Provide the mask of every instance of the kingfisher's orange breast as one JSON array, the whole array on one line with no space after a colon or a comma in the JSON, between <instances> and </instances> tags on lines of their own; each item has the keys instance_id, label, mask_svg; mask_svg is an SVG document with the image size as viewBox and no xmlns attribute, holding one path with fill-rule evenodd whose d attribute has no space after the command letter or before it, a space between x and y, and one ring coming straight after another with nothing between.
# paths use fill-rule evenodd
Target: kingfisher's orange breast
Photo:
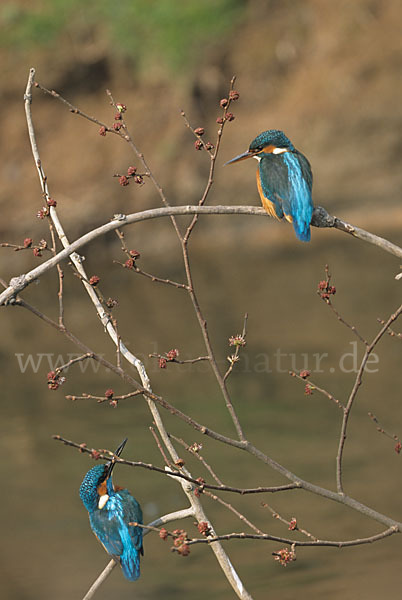
<instances>
[{"instance_id":1,"label":"kingfisher's orange breast","mask_svg":"<svg viewBox=\"0 0 402 600\"><path fill-rule=\"evenodd\" d=\"M264 194L261 184L261 180L260 176L259 167L257 170L257 186L261 200L262 205L266 212L271 216L277 219L278 220L280 220L276 212L274 203L267 198Z\"/></svg>"}]
</instances>

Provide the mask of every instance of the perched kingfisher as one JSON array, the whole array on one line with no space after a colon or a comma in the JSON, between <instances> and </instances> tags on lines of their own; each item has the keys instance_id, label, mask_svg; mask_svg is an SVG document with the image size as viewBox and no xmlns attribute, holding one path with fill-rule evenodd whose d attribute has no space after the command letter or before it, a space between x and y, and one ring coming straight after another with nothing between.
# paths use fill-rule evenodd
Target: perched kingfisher
<instances>
[{"instance_id":1,"label":"perched kingfisher","mask_svg":"<svg viewBox=\"0 0 402 600\"><path fill-rule=\"evenodd\" d=\"M281 130L268 130L257 136L251 143L248 150L226 163L228 164L254 157L259 161L257 173L257 184L263 207L268 214L278 219L284 218L292 223L298 239L306 242L310 240L310 226L313 210L313 205L311 195L313 178L310 164L306 157L295 148L287 136Z\"/></svg>"},{"instance_id":2,"label":"perched kingfisher","mask_svg":"<svg viewBox=\"0 0 402 600\"><path fill-rule=\"evenodd\" d=\"M115 560L120 562L124 574L127 579L134 581L140 577L140 554L143 554L142 535L142 528L130 525L131 521L142 524L142 511L140 505L128 490L113 485L111 475L116 462L114 457L110 462L98 465L89 470L85 476L80 487L80 497L89 514L90 524L93 532L107 551ZM116 451L115 455L120 456L127 441L126 437Z\"/></svg>"}]
</instances>

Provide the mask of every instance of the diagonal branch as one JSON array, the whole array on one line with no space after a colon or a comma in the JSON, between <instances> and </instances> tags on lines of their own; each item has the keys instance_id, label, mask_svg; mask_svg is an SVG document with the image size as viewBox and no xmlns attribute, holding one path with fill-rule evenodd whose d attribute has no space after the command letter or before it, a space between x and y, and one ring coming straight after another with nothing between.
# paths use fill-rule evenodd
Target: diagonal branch
<instances>
[{"instance_id":1,"label":"diagonal branch","mask_svg":"<svg viewBox=\"0 0 402 600\"><path fill-rule=\"evenodd\" d=\"M121 340L115 327L109 316L105 311L96 292L88 282L87 276L80 257L74 253L69 256L80 275L84 286L100 318L102 325L117 348L119 352L129 364L135 367L139 375L144 391L144 397L146 401L160 435L174 463L179 459L176 451L167 433L155 402L152 398L153 394L149 378L144 365L141 360L128 350ZM35 163L38 170L42 188L46 198L48 194L46 178L43 171L36 140L31 113L32 87L34 85L35 69L31 68L29 74L26 92L24 99L30 140ZM239 598L247 600L251 598L238 576L229 558L220 543L211 547L225 576ZM198 498L193 493L193 486L184 481L180 481L182 488L190 503L195 517L198 522L209 521ZM66 250L70 245L59 220L54 206L50 206L50 215L60 240ZM139 154L128 134L127 139L140 157L148 172L148 168L142 155ZM156 187L160 189L161 199L165 198L162 190L150 172L149 174ZM170 216L180 239L182 239L174 218ZM211 529L214 535L213 528L211 524ZM168 204L166 198L164 204ZM121 371L119 365L117 371ZM138 387L137 381L134 386Z\"/></svg>"}]
</instances>

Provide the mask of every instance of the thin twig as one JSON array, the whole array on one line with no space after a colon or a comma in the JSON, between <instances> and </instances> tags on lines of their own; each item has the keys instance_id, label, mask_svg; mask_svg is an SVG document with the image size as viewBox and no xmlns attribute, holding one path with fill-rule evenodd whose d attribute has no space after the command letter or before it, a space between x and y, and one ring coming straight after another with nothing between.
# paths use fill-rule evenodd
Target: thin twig
<instances>
[{"instance_id":1,"label":"thin twig","mask_svg":"<svg viewBox=\"0 0 402 600\"><path fill-rule=\"evenodd\" d=\"M202 494L206 496L217 502L226 508L235 515L243 522L254 531L258 534L263 535L263 532L246 517L230 504L214 494L206 490Z\"/></svg>"},{"instance_id":2,"label":"thin twig","mask_svg":"<svg viewBox=\"0 0 402 600\"><path fill-rule=\"evenodd\" d=\"M188 287L184 284L173 281L169 279L159 277L145 271L144 271L138 267L136 261L139 256L137 252L133 258L133 256L128 249L124 239L124 233L120 229L116 229L115 233L116 233L122 245L122 251L126 254L127 258L126 263L122 263L114 260L113 262L125 268L148 278L155 282L167 284L179 289L188 289Z\"/></svg>"},{"instance_id":3,"label":"thin twig","mask_svg":"<svg viewBox=\"0 0 402 600\"><path fill-rule=\"evenodd\" d=\"M189 295L199 324L211 366L211 367L219 386L229 413L240 441L245 441L245 435L234 407L224 380L220 372L210 339L209 335L207 322L204 316L196 294L194 288L194 284L190 264L187 246L183 240L182 247L183 257L189 291Z\"/></svg>"},{"instance_id":4,"label":"thin twig","mask_svg":"<svg viewBox=\"0 0 402 600\"><path fill-rule=\"evenodd\" d=\"M391 439L396 442L397 442L395 446L395 450L399 455L402 449L402 443L400 439L396 434L392 434L387 431L382 427L377 418L373 413L369 412L368 415L372 421L376 424L377 428L376 426L377 431L383 434L390 439Z\"/></svg>"},{"instance_id":5,"label":"thin twig","mask_svg":"<svg viewBox=\"0 0 402 600\"><path fill-rule=\"evenodd\" d=\"M112 263L117 264L130 271L134 272L143 276L149 279L154 282L170 285L178 289L184 289L188 291L188 285L174 281L169 279L163 278L157 276L147 272L139 268L135 263L131 266L128 267L127 265L115 260Z\"/></svg>"},{"instance_id":6,"label":"thin twig","mask_svg":"<svg viewBox=\"0 0 402 600\"><path fill-rule=\"evenodd\" d=\"M221 487L224 486L223 482L221 481L207 461L201 456L200 451L203 445L195 443L190 446L182 439L177 437L170 433L169 436L182 445L191 455L196 457L200 461L216 482L220 488Z\"/></svg>"},{"instance_id":7,"label":"thin twig","mask_svg":"<svg viewBox=\"0 0 402 600\"><path fill-rule=\"evenodd\" d=\"M165 463L168 467L172 468L172 464L167 457L161 444L158 438L154 428L150 426L149 429L154 438L156 444L160 452Z\"/></svg>"},{"instance_id":8,"label":"thin twig","mask_svg":"<svg viewBox=\"0 0 402 600\"><path fill-rule=\"evenodd\" d=\"M132 461L117 457L116 462L127 465L131 467L138 467L157 472L166 475L176 477L191 483L202 491L205 489L209 489L217 491L224 491L243 495L265 493L275 493L299 488L298 484L288 484L280 486L261 487L251 488L240 488L221 484L217 485L209 484L202 480L193 478L182 471L176 470L167 472L166 469L139 461ZM97 460L109 460L111 451L90 448L84 443L77 443L55 434L51 437L55 440L59 441L68 446L78 449L81 453L85 453L89 454ZM173 469L178 469L175 465ZM168 465L172 468L172 465Z\"/></svg>"},{"instance_id":9,"label":"thin twig","mask_svg":"<svg viewBox=\"0 0 402 600\"><path fill-rule=\"evenodd\" d=\"M121 120L123 127L123 132L118 132L121 138L125 140L141 163L146 174L149 178L157 192L162 202L166 208L170 207L168 200L161 186L149 166L144 155L135 144L127 126L127 124L122 113L121 115ZM178 238L180 240L183 238L174 215L169 215L171 221ZM117 106L111 93L108 89L107 93L113 106L117 109Z\"/></svg>"},{"instance_id":10,"label":"thin twig","mask_svg":"<svg viewBox=\"0 0 402 600\"><path fill-rule=\"evenodd\" d=\"M331 280L331 276L328 265L325 265L326 281L321 283L326 284L326 286L323 291L320 286L317 292L322 299L330 308L337 318L341 323L352 331L357 337L366 347L369 345L367 341L359 332L355 326L349 323L343 318L339 312L335 307L331 301L330 296L335 293L335 289L330 284Z\"/></svg>"},{"instance_id":11,"label":"thin twig","mask_svg":"<svg viewBox=\"0 0 402 600\"><path fill-rule=\"evenodd\" d=\"M110 397L102 396L98 396L90 394L82 394L82 396L72 395L67 395L66 398L68 400L75 401L80 400L95 399L98 403L102 403L106 401L112 401L110 400L116 401L128 399L135 396L142 395L142 390L137 390L123 395L118 395L112 394L114 395Z\"/></svg>"},{"instance_id":12,"label":"thin twig","mask_svg":"<svg viewBox=\"0 0 402 600\"><path fill-rule=\"evenodd\" d=\"M229 367L223 377L224 383L231 373L235 365L239 358L240 349L245 345L247 321L248 319L248 315L247 312L244 316L243 327L242 333L240 337L241 339L241 343L235 343L235 352L233 356L228 357L229 363Z\"/></svg>"},{"instance_id":13,"label":"thin twig","mask_svg":"<svg viewBox=\"0 0 402 600\"><path fill-rule=\"evenodd\" d=\"M209 356L201 356L191 359L186 359L170 358L165 355L160 354L156 353L152 353L148 355L150 359L151 358L164 359L169 363L184 364L194 364L198 362L204 361L208 361L209 360Z\"/></svg>"},{"instance_id":14,"label":"thin twig","mask_svg":"<svg viewBox=\"0 0 402 600\"><path fill-rule=\"evenodd\" d=\"M216 162L224 129L226 122L226 116L231 103L230 93L233 89L236 78L232 76L227 102L223 108L222 117L222 122L218 128L216 141L213 152L210 152L210 167L208 179L202 196L199 202L199 206L203 206L205 203L208 195L213 184L213 179ZM198 215L195 214L187 229L185 234L182 239L183 247L187 247L190 236L198 220ZM184 111L181 112L186 125L198 139L200 139L195 132L188 121ZM205 146L203 141L200 142Z\"/></svg>"},{"instance_id":15,"label":"thin twig","mask_svg":"<svg viewBox=\"0 0 402 600\"><path fill-rule=\"evenodd\" d=\"M219 541L237 539L249 539L265 541L274 541L291 545L306 547L325 546L342 548L372 543L381 540L398 532L397 528L393 527L389 527L389 528L378 534L364 538L359 538L351 540L345 540L339 541L327 540L305 541L301 540L297 541L290 539L268 534L256 534L234 533L213 537L192 539L187 542L190 545L201 543L213 544L215 541Z\"/></svg>"},{"instance_id":16,"label":"thin twig","mask_svg":"<svg viewBox=\"0 0 402 600\"><path fill-rule=\"evenodd\" d=\"M178 238L181 243L183 260L187 281L189 295L197 318L209 359L211 367L224 399L228 411L238 436L239 440L245 441L245 436L226 385L225 379L220 372L218 365L210 339L207 322L200 305L195 289L191 267L188 248L189 239L198 219L198 215L196 213L188 226L184 236ZM199 202L200 207L204 205L213 183L213 177L223 131L226 120L227 111L231 102L229 93L227 102L223 108L222 122L218 129L216 143L213 152L210 152L210 167L208 180L201 198ZM196 135L185 115L182 111L186 126L191 129L194 135ZM233 77L230 84L230 88L229 92L233 90L235 77Z\"/></svg>"},{"instance_id":17,"label":"thin twig","mask_svg":"<svg viewBox=\"0 0 402 600\"><path fill-rule=\"evenodd\" d=\"M57 268L59 283L58 297L59 303L59 325L64 326L64 316L63 293L63 289L64 273L59 263L56 267ZM52 240L52 246L51 250L54 256L57 252L55 231L52 220L49 217L48 222L51 236Z\"/></svg>"},{"instance_id":18,"label":"thin twig","mask_svg":"<svg viewBox=\"0 0 402 600\"><path fill-rule=\"evenodd\" d=\"M304 377L294 371L289 371L290 375L295 378L310 386L312 390L317 391L328 398L330 400L339 408L344 412L345 407L341 401L336 398L326 390L320 387L309 378Z\"/></svg>"},{"instance_id":19,"label":"thin twig","mask_svg":"<svg viewBox=\"0 0 402 600\"><path fill-rule=\"evenodd\" d=\"M402 333L398 332L395 332L392 328L388 328L388 335L389 333L390 337L394 337L398 339L402 340ZM384 325L385 323L384 319L378 318L378 322Z\"/></svg>"},{"instance_id":20,"label":"thin twig","mask_svg":"<svg viewBox=\"0 0 402 600\"><path fill-rule=\"evenodd\" d=\"M71 359L66 363L54 369L57 374L62 372L67 369L74 364L80 362L90 359L94 359L94 355L91 353L84 353L86 354ZM60 326L63 327L63 325Z\"/></svg>"},{"instance_id":21,"label":"thin twig","mask_svg":"<svg viewBox=\"0 0 402 600\"><path fill-rule=\"evenodd\" d=\"M294 531L298 531L307 537L313 540L313 541L317 541L317 538L309 532L299 527L295 518L289 521L284 518L276 511L266 503L262 501L261 506L268 509L271 513L274 518L278 520L287 525L290 530Z\"/></svg>"},{"instance_id":22,"label":"thin twig","mask_svg":"<svg viewBox=\"0 0 402 600\"><path fill-rule=\"evenodd\" d=\"M369 357L380 340L387 331L392 323L395 322L402 312L402 304L388 319L369 345L366 346L366 349L356 376L355 381L347 402L344 412L342 423L336 460L336 467L337 489L339 494L343 494L342 469L342 464L343 454L346 438L347 427L350 414L357 393L362 383L363 375Z\"/></svg>"},{"instance_id":23,"label":"thin twig","mask_svg":"<svg viewBox=\"0 0 402 600\"><path fill-rule=\"evenodd\" d=\"M352 331L356 336L366 347L369 345L367 341L359 332L355 326L348 323L340 314L331 301L331 300L327 299L326 303L330 308L337 318L341 323Z\"/></svg>"}]
</instances>

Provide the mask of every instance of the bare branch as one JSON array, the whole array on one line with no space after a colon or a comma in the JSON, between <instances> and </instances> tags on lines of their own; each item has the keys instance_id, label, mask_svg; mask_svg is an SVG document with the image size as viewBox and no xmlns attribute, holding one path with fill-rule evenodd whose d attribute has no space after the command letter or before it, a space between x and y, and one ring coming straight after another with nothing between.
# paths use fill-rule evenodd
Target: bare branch
<instances>
[{"instance_id":1,"label":"bare branch","mask_svg":"<svg viewBox=\"0 0 402 600\"><path fill-rule=\"evenodd\" d=\"M191 455L195 457L200 461L216 482L219 487L223 487L224 485L215 472L206 460L201 456L200 451L203 445L195 443L190 446L183 440L171 434L168 435L172 438L177 442L181 444Z\"/></svg>"},{"instance_id":2,"label":"bare branch","mask_svg":"<svg viewBox=\"0 0 402 600\"><path fill-rule=\"evenodd\" d=\"M231 373L239 357L240 349L245 346L246 342L246 331L248 316L247 312L244 316L243 327L242 334L233 338L234 342L230 345L235 345L235 352L233 356L228 357L229 362L229 366L223 378L224 383ZM229 341L232 342L232 337Z\"/></svg>"},{"instance_id":3,"label":"bare branch","mask_svg":"<svg viewBox=\"0 0 402 600\"><path fill-rule=\"evenodd\" d=\"M308 382L307 385L313 390L317 391L328 398L330 400L344 412L345 407L341 401L336 398L326 390L320 387L315 383L308 377L302 376L294 371L289 371L289 374L293 377L304 383Z\"/></svg>"},{"instance_id":4,"label":"bare branch","mask_svg":"<svg viewBox=\"0 0 402 600\"><path fill-rule=\"evenodd\" d=\"M86 274L80 257L74 253L69 253L76 268L105 329L120 353L127 361L137 369L141 380L145 398L162 439L174 462L178 460L177 454L167 434L158 410L153 399L153 395L148 375L143 364L121 341L108 313L106 313L100 300L93 287L88 283ZM222 546L220 544L212 549L226 577L239 597L246 600L250 597L240 580ZM129 143L140 159L148 175L158 190L162 201L169 206L162 189L149 169L142 154L138 152L123 121L125 132L124 139ZM198 521L206 521L207 518L198 499L191 492L187 483L182 482L182 489L187 496L192 506L196 517ZM35 139L30 108L30 101L26 100L26 111L32 149L37 166L41 165ZM54 206L50 206L50 214L62 244L68 247L68 242L56 213ZM19 277L18 282L18 288L10 298L23 289L30 282L29 277ZM30 97L35 71L31 68L29 76L26 97ZM181 235L174 217L170 216L180 240ZM113 105L115 104L109 92ZM42 182L44 178L41 170ZM135 388L139 387L135 381Z\"/></svg>"},{"instance_id":5,"label":"bare branch","mask_svg":"<svg viewBox=\"0 0 402 600\"><path fill-rule=\"evenodd\" d=\"M389 527L388 529L378 534L364 538L360 538L351 540L337 541L327 540L305 541L296 541L291 539L265 534L260 535L258 534L234 533L212 537L188 540L189 545L200 543L212 544L216 541L230 540L235 539L250 539L266 541L274 541L288 544L292 546L301 546L305 547L322 546L339 547L337 548L347 547L371 543L381 540L398 532L397 527Z\"/></svg>"},{"instance_id":6,"label":"bare branch","mask_svg":"<svg viewBox=\"0 0 402 600\"><path fill-rule=\"evenodd\" d=\"M364 370L368 360L372 352L380 340L387 331L392 323L395 322L402 312L402 304L388 319L369 345L366 346L366 350L363 357L352 389L346 406L344 412L336 460L336 466L337 488L339 493L343 495L342 470L342 463L344 447L346 439L346 434L349 417L355 399L362 382Z\"/></svg>"},{"instance_id":7,"label":"bare branch","mask_svg":"<svg viewBox=\"0 0 402 600\"><path fill-rule=\"evenodd\" d=\"M342 220L336 217L331 216L323 207L316 206L314 210L311 225L317 227L325 227L335 228L351 235L354 237L379 247L383 250L392 254L402 259L402 248L383 238Z\"/></svg>"},{"instance_id":8,"label":"bare branch","mask_svg":"<svg viewBox=\"0 0 402 600\"><path fill-rule=\"evenodd\" d=\"M225 501L216 495L208 491L204 491L203 494L222 505L239 518L244 523L258 534L263 535L263 532L255 525L241 513L229 503Z\"/></svg>"},{"instance_id":9,"label":"bare branch","mask_svg":"<svg viewBox=\"0 0 402 600\"><path fill-rule=\"evenodd\" d=\"M206 483L205 480L195 479L183 472L178 470L168 472L163 468L139 461L131 461L120 457L116 457L115 462L133 467L138 467L157 472L166 475L175 477L194 484L192 488L196 487L202 492L204 488L219 491L226 491L243 495L263 493L273 493L291 490L301 488L296 484L288 484L279 486L275 486L250 488L240 488L221 484L215 485ZM110 456L114 454L109 450L89 448L84 442L80 444L66 439L59 435L54 434L52 438L63 443L68 446L76 448L82 453L87 453L97 460L110 460Z\"/></svg>"},{"instance_id":10,"label":"bare branch","mask_svg":"<svg viewBox=\"0 0 402 600\"><path fill-rule=\"evenodd\" d=\"M317 541L317 538L305 529L299 527L296 518L289 521L284 518L276 511L266 503L262 501L261 505L265 508L271 512L272 516L288 526L289 529L293 531L298 531L307 537L313 540L313 541Z\"/></svg>"},{"instance_id":11,"label":"bare branch","mask_svg":"<svg viewBox=\"0 0 402 600\"><path fill-rule=\"evenodd\" d=\"M188 215L194 214L225 215L230 214L256 216L270 218L263 208L252 206L197 206L187 205L185 206L173 206L151 209L127 215L117 215L109 222L83 235L57 254L26 274L12 278L7 289L0 294L0 305L5 304L28 285L75 252L90 242L120 227L151 219L169 216ZM372 243L402 259L402 248L372 234L368 236L376 239Z\"/></svg>"}]
</instances>

